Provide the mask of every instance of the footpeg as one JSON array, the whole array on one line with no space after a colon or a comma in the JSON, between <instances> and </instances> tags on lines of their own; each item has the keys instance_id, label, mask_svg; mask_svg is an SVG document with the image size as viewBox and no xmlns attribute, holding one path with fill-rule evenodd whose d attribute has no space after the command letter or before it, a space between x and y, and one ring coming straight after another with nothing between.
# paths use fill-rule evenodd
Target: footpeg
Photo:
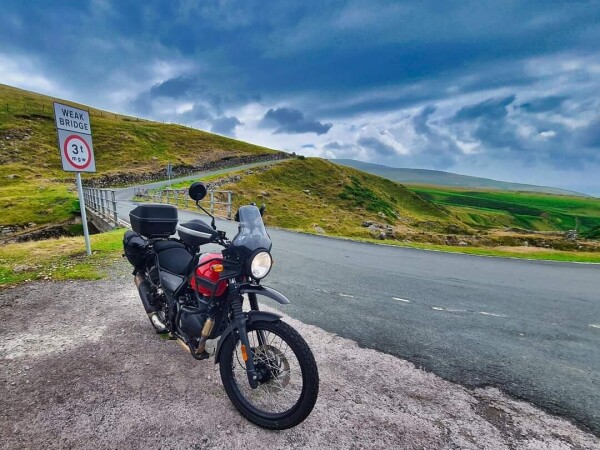
<instances>
[{"instance_id":1,"label":"footpeg","mask_svg":"<svg viewBox=\"0 0 600 450\"><path fill-rule=\"evenodd\" d=\"M192 356L196 359L198 360L202 360L206 359L210 357L210 355L208 352L204 351L202 353L198 354L194 352L192 352Z\"/></svg>"}]
</instances>

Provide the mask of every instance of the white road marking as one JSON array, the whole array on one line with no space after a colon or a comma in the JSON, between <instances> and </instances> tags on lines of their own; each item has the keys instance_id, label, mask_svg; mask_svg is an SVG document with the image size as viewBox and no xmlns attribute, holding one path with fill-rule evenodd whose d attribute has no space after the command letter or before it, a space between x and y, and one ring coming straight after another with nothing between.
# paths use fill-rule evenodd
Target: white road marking
<instances>
[{"instance_id":1,"label":"white road marking","mask_svg":"<svg viewBox=\"0 0 600 450\"><path fill-rule=\"evenodd\" d=\"M589 326L593 328L597 328L600 329L600 324L589 324Z\"/></svg>"},{"instance_id":2,"label":"white road marking","mask_svg":"<svg viewBox=\"0 0 600 450\"><path fill-rule=\"evenodd\" d=\"M410 303L410 300L405 299L396 297L391 297L395 300L406 303Z\"/></svg>"},{"instance_id":3,"label":"white road marking","mask_svg":"<svg viewBox=\"0 0 600 450\"><path fill-rule=\"evenodd\" d=\"M434 310L439 311L444 311L444 309L440 307L430 307Z\"/></svg>"},{"instance_id":4,"label":"white road marking","mask_svg":"<svg viewBox=\"0 0 600 450\"><path fill-rule=\"evenodd\" d=\"M504 318L509 317L507 316L502 314L498 314L481 311L480 310L479 314L491 316L495 317L499 317Z\"/></svg>"},{"instance_id":5,"label":"white road marking","mask_svg":"<svg viewBox=\"0 0 600 450\"><path fill-rule=\"evenodd\" d=\"M342 293L337 294L343 297L354 298L356 298L352 295Z\"/></svg>"},{"instance_id":6,"label":"white road marking","mask_svg":"<svg viewBox=\"0 0 600 450\"><path fill-rule=\"evenodd\" d=\"M451 312L467 312L467 310L461 309L446 309L446 311Z\"/></svg>"}]
</instances>

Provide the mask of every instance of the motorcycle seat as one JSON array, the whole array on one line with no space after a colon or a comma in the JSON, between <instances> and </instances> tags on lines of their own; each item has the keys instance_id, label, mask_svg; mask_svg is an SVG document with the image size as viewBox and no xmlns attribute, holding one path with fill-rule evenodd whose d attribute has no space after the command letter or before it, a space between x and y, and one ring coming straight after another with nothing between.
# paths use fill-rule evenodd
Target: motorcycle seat
<instances>
[{"instance_id":1,"label":"motorcycle seat","mask_svg":"<svg viewBox=\"0 0 600 450\"><path fill-rule=\"evenodd\" d=\"M153 248L156 253L158 253L168 249L175 248L184 248L185 250L185 245L180 242L173 240L158 240L153 243Z\"/></svg>"},{"instance_id":2,"label":"motorcycle seat","mask_svg":"<svg viewBox=\"0 0 600 450\"><path fill-rule=\"evenodd\" d=\"M188 275L192 268L192 265L194 258L185 247L185 245L175 241L164 240L155 242L153 246L157 255L160 269L179 275Z\"/></svg>"}]
</instances>

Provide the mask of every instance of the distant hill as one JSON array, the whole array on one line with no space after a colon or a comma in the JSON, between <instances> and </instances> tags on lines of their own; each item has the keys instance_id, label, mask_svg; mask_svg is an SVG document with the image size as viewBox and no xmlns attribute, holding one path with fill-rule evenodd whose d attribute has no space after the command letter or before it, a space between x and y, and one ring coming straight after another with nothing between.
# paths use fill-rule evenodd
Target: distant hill
<instances>
[{"instance_id":1,"label":"distant hill","mask_svg":"<svg viewBox=\"0 0 600 450\"><path fill-rule=\"evenodd\" d=\"M398 168L375 164L349 159L332 159L331 161L335 163L351 167L398 182L405 184L411 184L445 186L468 188L510 191L536 192L541 193L587 197L587 195L580 193L557 188L499 181L491 179L461 175L449 172L423 169L418 169Z\"/></svg>"}]
</instances>

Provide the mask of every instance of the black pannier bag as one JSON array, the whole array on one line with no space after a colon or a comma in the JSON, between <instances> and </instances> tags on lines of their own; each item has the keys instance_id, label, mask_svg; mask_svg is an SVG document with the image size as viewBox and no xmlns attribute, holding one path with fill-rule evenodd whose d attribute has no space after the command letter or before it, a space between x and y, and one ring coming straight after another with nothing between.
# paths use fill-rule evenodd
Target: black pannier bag
<instances>
[{"instance_id":1,"label":"black pannier bag","mask_svg":"<svg viewBox=\"0 0 600 450\"><path fill-rule=\"evenodd\" d=\"M143 204L138 206L129 213L131 226L135 232L147 238L153 239L156 238L165 238L174 234L176 229L178 219L177 208L171 205L153 204Z\"/></svg>"},{"instance_id":2,"label":"black pannier bag","mask_svg":"<svg viewBox=\"0 0 600 450\"><path fill-rule=\"evenodd\" d=\"M124 234L123 243L124 254L132 266L137 269L142 269L145 264L149 248L148 241L138 233L129 230Z\"/></svg>"}]
</instances>

